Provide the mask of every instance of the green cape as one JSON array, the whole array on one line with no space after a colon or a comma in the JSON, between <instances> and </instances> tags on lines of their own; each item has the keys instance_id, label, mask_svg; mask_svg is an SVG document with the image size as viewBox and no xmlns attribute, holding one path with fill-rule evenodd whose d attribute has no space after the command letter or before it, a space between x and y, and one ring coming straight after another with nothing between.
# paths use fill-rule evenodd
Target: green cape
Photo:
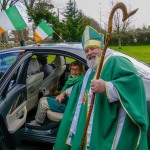
<instances>
[{"instance_id":1,"label":"green cape","mask_svg":"<svg viewBox=\"0 0 150 150\"><path fill-rule=\"evenodd\" d=\"M121 104L127 115L125 120L121 134L117 145L116 150L136 150L134 149L143 150L148 150L147 140L148 118L146 107L146 100L144 86L142 80L130 61L125 58L118 56L111 56L104 65L101 74L101 78L106 81L111 81L115 87L118 93L119 101L114 102L110 103L108 98L106 94L96 94L92 131L89 150L109 150L114 149L113 146L117 129L118 121L118 115L119 107ZM72 121L76 108L78 99L82 85L82 81L77 84L74 87L62 120L54 147L54 150L79 150L85 124L85 116L87 116L86 111L87 106L83 103L81 107L80 115L77 126L76 133L72 142L72 146L67 145L66 142ZM86 85L90 85L91 79L89 78ZM95 75L92 71L91 76ZM87 86L88 89L91 86Z\"/></svg>"},{"instance_id":2,"label":"green cape","mask_svg":"<svg viewBox=\"0 0 150 150\"><path fill-rule=\"evenodd\" d=\"M68 79L65 83L64 87L62 88L61 93L66 90L66 89L70 87L76 83L83 79L84 75L82 74L78 75L78 77L74 78L73 78L71 74L68 76Z\"/></svg>"}]
</instances>

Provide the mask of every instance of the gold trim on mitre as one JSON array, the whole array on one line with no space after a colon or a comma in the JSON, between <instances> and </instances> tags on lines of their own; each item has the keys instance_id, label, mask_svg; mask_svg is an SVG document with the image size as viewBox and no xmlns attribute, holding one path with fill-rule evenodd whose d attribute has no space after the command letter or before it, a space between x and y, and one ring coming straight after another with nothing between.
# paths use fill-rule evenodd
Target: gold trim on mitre
<instances>
[{"instance_id":1,"label":"gold trim on mitre","mask_svg":"<svg viewBox=\"0 0 150 150\"><path fill-rule=\"evenodd\" d=\"M84 42L89 40L90 38L89 30L89 26L87 26L84 32Z\"/></svg>"},{"instance_id":2,"label":"gold trim on mitre","mask_svg":"<svg viewBox=\"0 0 150 150\"><path fill-rule=\"evenodd\" d=\"M95 40L88 40L86 41L85 41L84 45L84 49L85 49L92 46L101 47L101 41Z\"/></svg>"}]
</instances>

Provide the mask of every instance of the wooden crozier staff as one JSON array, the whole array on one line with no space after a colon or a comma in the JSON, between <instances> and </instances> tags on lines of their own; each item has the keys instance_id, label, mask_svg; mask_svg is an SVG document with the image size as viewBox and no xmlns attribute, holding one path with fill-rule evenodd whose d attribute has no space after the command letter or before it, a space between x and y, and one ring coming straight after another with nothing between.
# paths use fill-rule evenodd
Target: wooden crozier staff
<instances>
[{"instance_id":1,"label":"wooden crozier staff","mask_svg":"<svg viewBox=\"0 0 150 150\"><path fill-rule=\"evenodd\" d=\"M128 13L127 10L127 9L124 3L120 2L118 3L113 7L109 17L108 24L108 29L106 37L104 49L103 49L100 61L98 67L96 74L96 79L99 79L102 68L105 55L106 51L107 48L110 40L110 36L112 31L113 18L114 14L117 9L121 9L123 13L123 17L122 21L124 21L128 18L134 14L135 14L138 9L135 9L135 10ZM90 119L92 112L93 107L95 98L95 93L93 93L91 102L88 115L87 118L86 124L84 130L84 135L83 133L82 141L80 146L80 150L82 150L84 145L84 143L87 133L87 131Z\"/></svg>"}]
</instances>

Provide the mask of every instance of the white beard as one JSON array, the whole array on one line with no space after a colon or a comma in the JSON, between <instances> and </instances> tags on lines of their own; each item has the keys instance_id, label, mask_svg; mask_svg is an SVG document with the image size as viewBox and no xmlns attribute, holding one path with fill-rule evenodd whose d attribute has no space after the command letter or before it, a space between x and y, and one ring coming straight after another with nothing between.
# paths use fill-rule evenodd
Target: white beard
<instances>
[{"instance_id":1,"label":"white beard","mask_svg":"<svg viewBox=\"0 0 150 150\"><path fill-rule=\"evenodd\" d=\"M94 70L96 70L99 63L99 56L96 55L96 59L94 60L87 60L87 63L88 67Z\"/></svg>"}]
</instances>

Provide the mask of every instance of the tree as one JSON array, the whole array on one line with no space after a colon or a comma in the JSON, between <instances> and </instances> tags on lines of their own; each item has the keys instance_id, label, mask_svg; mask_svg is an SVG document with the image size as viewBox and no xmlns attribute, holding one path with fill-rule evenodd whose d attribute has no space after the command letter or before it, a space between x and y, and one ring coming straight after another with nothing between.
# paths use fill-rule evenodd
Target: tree
<instances>
[{"instance_id":1,"label":"tree","mask_svg":"<svg viewBox=\"0 0 150 150\"><path fill-rule=\"evenodd\" d=\"M81 41L82 34L86 25L89 25L90 21L89 20L82 12L82 11L77 9L76 2L74 1L69 0L69 2L67 4L66 8L63 13L65 18L63 21L64 25L63 27L62 34L64 39L69 42L69 41L73 42L71 41L77 42Z\"/></svg>"},{"instance_id":2,"label":"tree","mask_svg":"<svg viewBox=\"0 0 150 150\"><path fill-rule=\"evenodd\" d=\"M10 7L20 1L18 0L3 0L1 1L0 2L0 7L1 11L2 11Z\"/></svg>"},{"instance_id":3,"label":"tree","mask_svg":"<svg viewBox=\"0 0 150 150\"><path fill-rule=\"evenodd\" d=\"M24 3L26 7L28 16L29 16L29 21L32 22L32 21L34 22L33 27L33 31L39 23L43 20L45 20L47 23L48 24L54 29L57 34L60 34L60 27L62 26L61 23L59 23L58 17L57 17L55 12L53 10L54 6L51 2L51 0L47 1L43 0L30 0L32 1L28 0L23 0ZM54 34L53 37L53 38L55 41L59 39L58 35Z\"/></svg>"},{"instance_id":4,"label":"tree","mask_svg":"<svg viewBox=\"0 0 150 150\"><path fill-rule=\"evenodd\" d=\"M99 32L104 33L105 33L104 29L100 28L100 26L98 22L94 19L93 18L89 18L90 20L90 26L91 26Z\"/></svg>"},{"instance_id":5,"label":"tree","mask_svg":"<svg viewBox=\"0 0 150 150\"><path fill-rule=\"evenodd\" d=\"M133 21L131 18L129 18L124 22L122 22L122 15L123 15L121 10L117 10L115 13L114 18L113 22L114 20L114 32L118 33L117 34L118 40L118 45L120 50L122 46L121 43L123 34L125 34L125 33L129 27L130 25ZM114 6L114 1L111 1L111 5ZM116 2L118 2L117 0ZM130 9L130 6L129 7Z\"/></svg>"},{"instance_id":6,"label":"tree","mask_svg":"<svg viewBox=\"0 0 150 150\"><path fill-rule=\"evenodd\" d=\"M29 30L27 29L22 29L24 30L12 31L11 34L14 38L14 41L20 40L18 41L22 40L23 37L25 40L28 40Z\"/></svg>"},{"instance_id":7,"label":"tree","mask_svg":"<svg viewBox=\"0 0 150 150\"><path fill-rule=\"evenodd\" d=\"M35 0L37 1L33 0L29 1L27 0L23 0L26 7L28 16L29 22L32 22L33 21L36 27L39 23L40 23L42 19L46 20L46 21L50 19L53 19L55 14L56 13L52 11L54 7L52 3L49 2L49 3L43 0L44 1L38 0L40 1Z\"/></svg>"}]
</instances>

